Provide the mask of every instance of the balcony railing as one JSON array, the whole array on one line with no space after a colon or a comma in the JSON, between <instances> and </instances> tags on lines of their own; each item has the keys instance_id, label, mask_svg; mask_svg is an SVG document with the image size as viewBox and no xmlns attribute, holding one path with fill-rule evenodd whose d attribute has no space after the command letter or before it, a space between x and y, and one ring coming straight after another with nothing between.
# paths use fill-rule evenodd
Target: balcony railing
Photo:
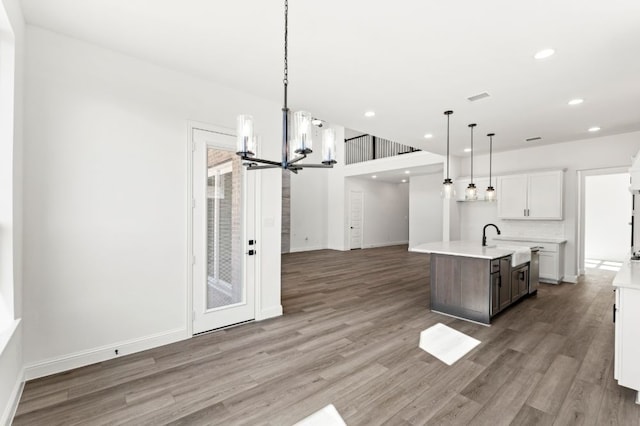
<instances>
[{"instance_id":1,"label":"balcony railing","mask_svg":"<svg viewBox=\"0 0 640 426\"><path fill-rule=\"evenodd\" d=\"M419 151L421 150L415 148L385 139L366 134L352 138L345 139L345 163L346 165L369 161L381 158L396 156Z\"/></svg>"}]
</instances>

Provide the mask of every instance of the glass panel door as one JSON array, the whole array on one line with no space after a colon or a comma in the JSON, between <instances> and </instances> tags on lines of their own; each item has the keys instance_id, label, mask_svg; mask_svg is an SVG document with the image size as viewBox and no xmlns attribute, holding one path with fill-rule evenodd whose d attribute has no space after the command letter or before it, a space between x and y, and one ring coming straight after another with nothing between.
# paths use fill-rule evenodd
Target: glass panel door
<instances>
[{"instance_id":1,"label":"glass panel door","mask_svg":"<svg viewBox=\"0 0 640 426\"><path fill-rule=\"evenodd\" d=\"M212 148L208 148L208 156L210 160L208 166L207 201L207 309L214 309L242 302L244 291L240 266L241 256L241 238L240 219L241 215L240 178L240 173L233 171L233 159L229 159L219 164L216 160L227 158L229 153Z\"/></svg>"},{"instance_id":2,"label":"glass panel door","mask_svg":"<svg viewBox=\"0 0 640 426\"><path fill-rule=\"evenodd\" d=\"M229 135L196 129L193 135L194 146L193 157L193 254L193 284L194 334L254 319L254 287L255 255L249 255L249 251L256 248L248 242L254 238L254 174L246 172L234 150L235 138Z\"/></svg>"}]
</instances>

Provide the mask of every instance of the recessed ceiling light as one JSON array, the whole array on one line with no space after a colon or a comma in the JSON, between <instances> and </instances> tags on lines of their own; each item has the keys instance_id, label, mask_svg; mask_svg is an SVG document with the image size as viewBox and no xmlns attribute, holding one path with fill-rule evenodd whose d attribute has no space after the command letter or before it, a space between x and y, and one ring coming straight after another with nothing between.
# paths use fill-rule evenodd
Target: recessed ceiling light
<instances>
[{"instance_id":1,"label":"recessed ceiling light","mask_svg":"<svg viewBox=\"0 0 640 426\"><path fill-rule=\"evenodd\" d=\"M465 147L464 152L471 152L471 148L466 148Z\"/></svg>"},{"instance_id":2,"label":"recessed ceiling light","mask_svg":"<svg viewBox=\"0 0 640 426\"><path fill-rule=\"evenodd\" d=\"M377 177L378 176L374 175L372 177L371 175L372 179L376 179Z\"/></svg>"},{"instance_id":3,"label":"recessed ceiling light","mask_svg":"<svg viewBox=\"0 0 640 426\"><path fill-rule=\"evenodd\" d=\"M430 139L434 136L431 134L425 134L424 137L426 139Z\"/></svg>"},{"instance_id":4,"label":"recessed ceiling light","mask_svg":"<svg viewBox=\"0 0 640 426\"><path fill-rule=\"evenodd\" d=\"M374 117L376 115L374 111L368 111L364 113L365 117Z\"/></svg>"},{"instance_id":5,"label":"recessed ceiling light","mask_svg":"<svg viewBox=\"0 0 640 426\"><path fill-rule=\"evenodd\" d=\"M555 50L550 48L546 48L548 49L544 49L537 52L534 56L535 59L544 59L549 57L555 54Z\"/></svg>"},{"instance_id":6,"label":"recessed ceiling light","mask_svg":"<svg viewBox=\"0 0 640 426\"><path fill-rule=\"evenodd\" d=\"M405 183L408 181L406 179L401 179L403 180L400 182Z\"/></svg>"},{"instance_id":7,"label":"recessed ceiling light","mask_svg":"<svg viewBox=\"0 0 640 426\"><path fill-rule=\"evenodd\" d=\"M584 102L584 100L580 98L575 98L577 99L573 99L568 102L568 105L572 106L577 105L578 105Z\"/></svg>"},{"instance_id":8,"label":"recessed ceiling light","mask_svg":"<svg viewBox=\"0 0 640 426\"><path fill-rule=\"evenodd\" d=\"M588 131L591 132L597 132L601 130L601 128L597 126L596 126L589 128Z\"/></svg>"},{"instance_id":9,"label":"recessed ceiling light","mask_svg":"<svg viewBox=\"0 0 640 426\"><path fill-rule=\"evenodd\" d=\"M407 174L410 174L410 170L407 170L403 173Z\"/></svg>"}]
</instances>

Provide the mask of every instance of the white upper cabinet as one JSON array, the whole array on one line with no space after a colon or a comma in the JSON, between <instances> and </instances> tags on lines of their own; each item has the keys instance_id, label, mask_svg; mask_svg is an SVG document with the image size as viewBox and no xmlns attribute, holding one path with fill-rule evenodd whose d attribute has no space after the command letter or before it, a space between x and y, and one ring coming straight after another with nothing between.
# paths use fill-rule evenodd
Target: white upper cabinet
<instances>
[{"instance_id":1,"label":"white upper cabinet","mask_svg":"<svg viewBox=\"0 0 640 426\"><path fill-rule=\"evenodd\" d=\"M502 219L549 220L562 220L563 180L563 171L551 171L498 177L497 193L498 211L498 217Z\"/></svg>"}]
</instances>

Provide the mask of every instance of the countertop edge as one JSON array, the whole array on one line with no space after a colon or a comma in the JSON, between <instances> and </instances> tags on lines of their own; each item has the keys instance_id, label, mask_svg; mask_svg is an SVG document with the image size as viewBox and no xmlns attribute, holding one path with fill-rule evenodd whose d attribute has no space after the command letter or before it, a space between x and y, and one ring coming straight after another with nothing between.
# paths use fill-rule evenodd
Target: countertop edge
<instances>
[{"instance_id":1,"label":"countertop edge","mask_svg":"<svg viewBox=\"0 0 640 426\"><path fill-rule=\"evenodd\" d=\"M640 290L640 262L636 262L626 261L621 268L616 274L612 282L612 286L616 288L626 288Z\"/></svg>"},{"instance_id":2,"label":"countertop edge","mask_svg":"<svg viewBox=\"0 0 640 426\"><path fill-rule=\"evenodd\" d=\"M507 236L500 235L492 237L493 240L510 241L534 242L547 243L562 244L567 243L567 239L563 238L551 238L537 237L515 236Z\"/></svg>"}]
</instances>

